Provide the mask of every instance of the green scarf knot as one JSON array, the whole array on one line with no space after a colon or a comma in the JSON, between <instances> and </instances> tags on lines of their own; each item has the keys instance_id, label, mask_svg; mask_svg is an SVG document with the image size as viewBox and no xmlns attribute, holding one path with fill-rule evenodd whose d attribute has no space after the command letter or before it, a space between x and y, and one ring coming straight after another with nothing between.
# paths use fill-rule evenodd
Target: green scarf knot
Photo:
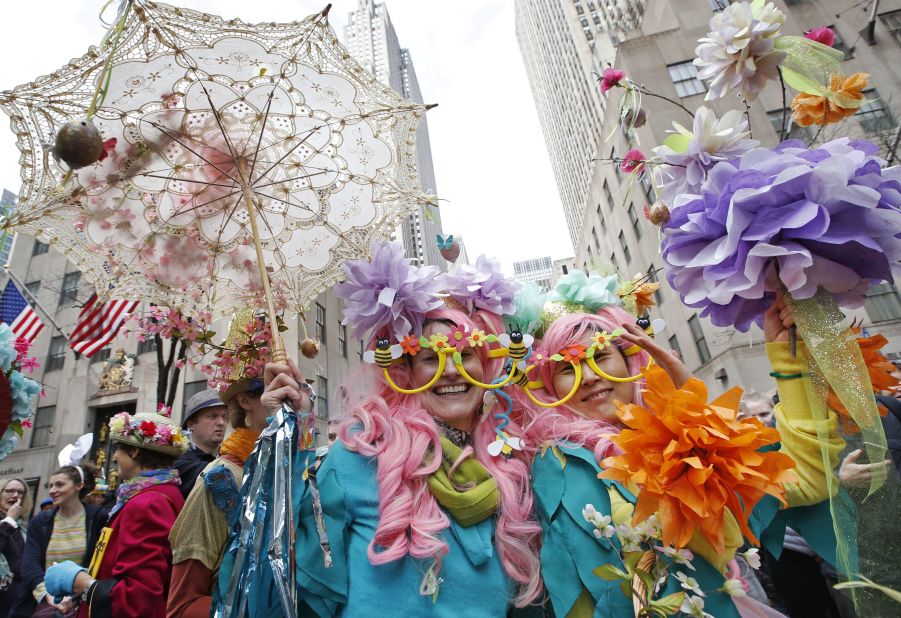
<instances>
[{"instance_id":1,"label":"green scarf knot","mask_svg":"<svg viewBox=\"0 0 901 618\"><path fill-rule=\"evenodd\" d=\"M448 511L457 523L464 527L470 527L490 517L497 511L499 500L497 482L480 462L471 456L462 461L453 474L452 479L449 473L452 465L460 456L462 449L441 436L441 443L443 454L441 465L428 479L429 490L443 508Z\"/></svg>"}]
</instances>

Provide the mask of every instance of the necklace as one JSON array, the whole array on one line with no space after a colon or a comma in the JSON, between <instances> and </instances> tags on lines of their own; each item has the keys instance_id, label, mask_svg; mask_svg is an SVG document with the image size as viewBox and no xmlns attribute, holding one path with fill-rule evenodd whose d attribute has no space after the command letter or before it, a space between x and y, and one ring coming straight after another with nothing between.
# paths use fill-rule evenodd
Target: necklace
<instances>
[{"instance_id":1,"label":"necklace","mask_svg":"<svg viewBox=\"0 0 901 618\"><path fill-rule=\"evenodd\" d=\"M440 419L433 417L436 424L440 432L452 443L461 449L472 444L472 434L451 426Z\"/></svg>"}]
</instances>

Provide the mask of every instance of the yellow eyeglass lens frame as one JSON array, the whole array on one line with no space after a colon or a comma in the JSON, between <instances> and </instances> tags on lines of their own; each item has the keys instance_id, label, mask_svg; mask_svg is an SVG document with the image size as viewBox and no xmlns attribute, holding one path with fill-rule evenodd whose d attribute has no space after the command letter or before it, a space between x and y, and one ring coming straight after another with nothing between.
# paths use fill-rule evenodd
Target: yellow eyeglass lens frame
<instances>
[{"instance_id":1,"label":"yellow eyeglass lens frame","mask_svg":"<svg viewBox=\"0 0 901 618\"><path fill-rule=\"evenodd\" d=\"M558 407L571 399L580 388L582 379L581 358L565 361L565 356L570 350L565 349L549 358L558 362L568 362L573 366L575 375L573 385L569 392L561 399L555 402L548 403L540 401L532 394L531 390L546 387L542 381L528 382L520 385L532 402L541 407L546 408ZM615 383L628 383L637 381L643 377L641 372L635 375L626 377L613 376L607 373L596 364L595 357L596 353L612 344L612 339L621 334L622 330L618 329L609 335L604 331L595 334L593 345L585 350L585 361L594 373L600 377ZM630 356L641 349L634 346L623 356ZM645 370L650 367L654 361L651 357ZM526 374L535 366L531 366L526 369Z\"/></svg>"},{"instance_id":2,"label":"yellow eyeglass lens frame","mask_svg":"<svg viewBox=\"0 0 901 618\"><path fill-rule=\"evenodd\" d=\"M475 386L485 389L497 389L508 385L513 379L517 372L516 364L512 364L507 376L499 383L483 383L472 377L464 367L461 355L454 345L447 343L455 334L451 333L450 335L442 334L438 336L434 335L429 339L420 336L419 344L424 348L433 350L438 356L438 365L435 375L424 385L409 389L402 388L394 382L390 375L387 367L383 367L383 374L388 386L397 392L410 395L422 393L435 385L440 378L446 368L448 355L452 355L452 361L459 374L467 381ZM488 350L488 356L492 358L505 357L510 353L507 347ZM480 340L488 343L492 343L498 340L497 336L480 332ZM475 344L470 342L470 348L482 347L483 343ZM407 354L412 357L416 354Z\"/></svg>"}]
</instances>

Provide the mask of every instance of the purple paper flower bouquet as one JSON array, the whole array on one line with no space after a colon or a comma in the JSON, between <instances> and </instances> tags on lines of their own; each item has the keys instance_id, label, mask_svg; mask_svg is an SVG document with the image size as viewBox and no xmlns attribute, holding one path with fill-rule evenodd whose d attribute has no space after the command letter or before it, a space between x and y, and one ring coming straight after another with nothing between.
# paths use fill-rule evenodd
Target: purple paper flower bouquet
<instances>
[{"instance_id":1,"label":"purple paper flower bouquet","mask_svg":"<svg viewBox=\"0 0 901 618\"><path fill-rule=\"evenodd\" d=\"M716 324L747 331L752 323L762 324L762 316L778 288L777 277L794 299L811 299L820 287L833 295L840 306L860 307L870 285L892 281L901 253L901 167L883 168L884 161L877 157L878 147L868 142L841 138L809 150L800 141L786 141L773 149L755 148L733 159L717 163L709 172L699 194L682 195L663 231L663 252L669 284L679 292L685 305L698 308Z\"/></svg>"}]
</instances>

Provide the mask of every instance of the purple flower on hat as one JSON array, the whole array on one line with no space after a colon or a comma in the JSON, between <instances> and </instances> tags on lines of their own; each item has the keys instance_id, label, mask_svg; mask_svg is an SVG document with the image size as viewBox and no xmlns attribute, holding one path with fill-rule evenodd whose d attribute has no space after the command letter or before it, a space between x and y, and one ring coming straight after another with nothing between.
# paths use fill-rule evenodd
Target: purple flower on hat
<instances>
[{"instance_id":1,"label":"purple flower on hat","mask_svg":"<svg viewBox=\"0 0 901 618\"><path fill-rule=\"evenodd\" d=\"M466 307L471 312L476 308L490 311L498 315L512 314L515 309L514 298L521 284L503 274L498 260L481 255L477 258L475 266L460 266L456 272L441 276L442 286L448 294Z\"/></svg>"},{"instance_id":2,"label":"purple flower on hat","mask_svg":"<svg viewBox=\"0 0 901 618\"><path fill-rule=\"evenodd\" d=\"M732 326L746 332L752 322L762 325L762 316L777 288L776 274L795 299L811 299L820 287L833 295L841 306L860 307L869 285L893 281L893 270L901 255L901 167L883 169L876 145L841 137L810 151L799 141L784 142L774 149L755 148L734 160L714 165L699 195L683 195L664 230L663 252L669 282L687 305L698 308L718 326Z\"/></svg>"},{"instance_id":3,"label":"purple flower on hat","mask_svg":"<svg viewBox=\"0 0 901 618\"><path fill-rule=\"evenodd\" d=\"M360 337L368 331L374 331L387 326L399 341L412 330L419 335L425 314L443 305L437 294L441 288L438 268L433 266L418 268L405 256L402 244L376 240L372 246L372 260L352 260L344 263L343 268L347 276L346 282L335 286L335 294L344 301L344 317L342 324L351 325L354 337Z\"/></svg>"}]
</instances>

